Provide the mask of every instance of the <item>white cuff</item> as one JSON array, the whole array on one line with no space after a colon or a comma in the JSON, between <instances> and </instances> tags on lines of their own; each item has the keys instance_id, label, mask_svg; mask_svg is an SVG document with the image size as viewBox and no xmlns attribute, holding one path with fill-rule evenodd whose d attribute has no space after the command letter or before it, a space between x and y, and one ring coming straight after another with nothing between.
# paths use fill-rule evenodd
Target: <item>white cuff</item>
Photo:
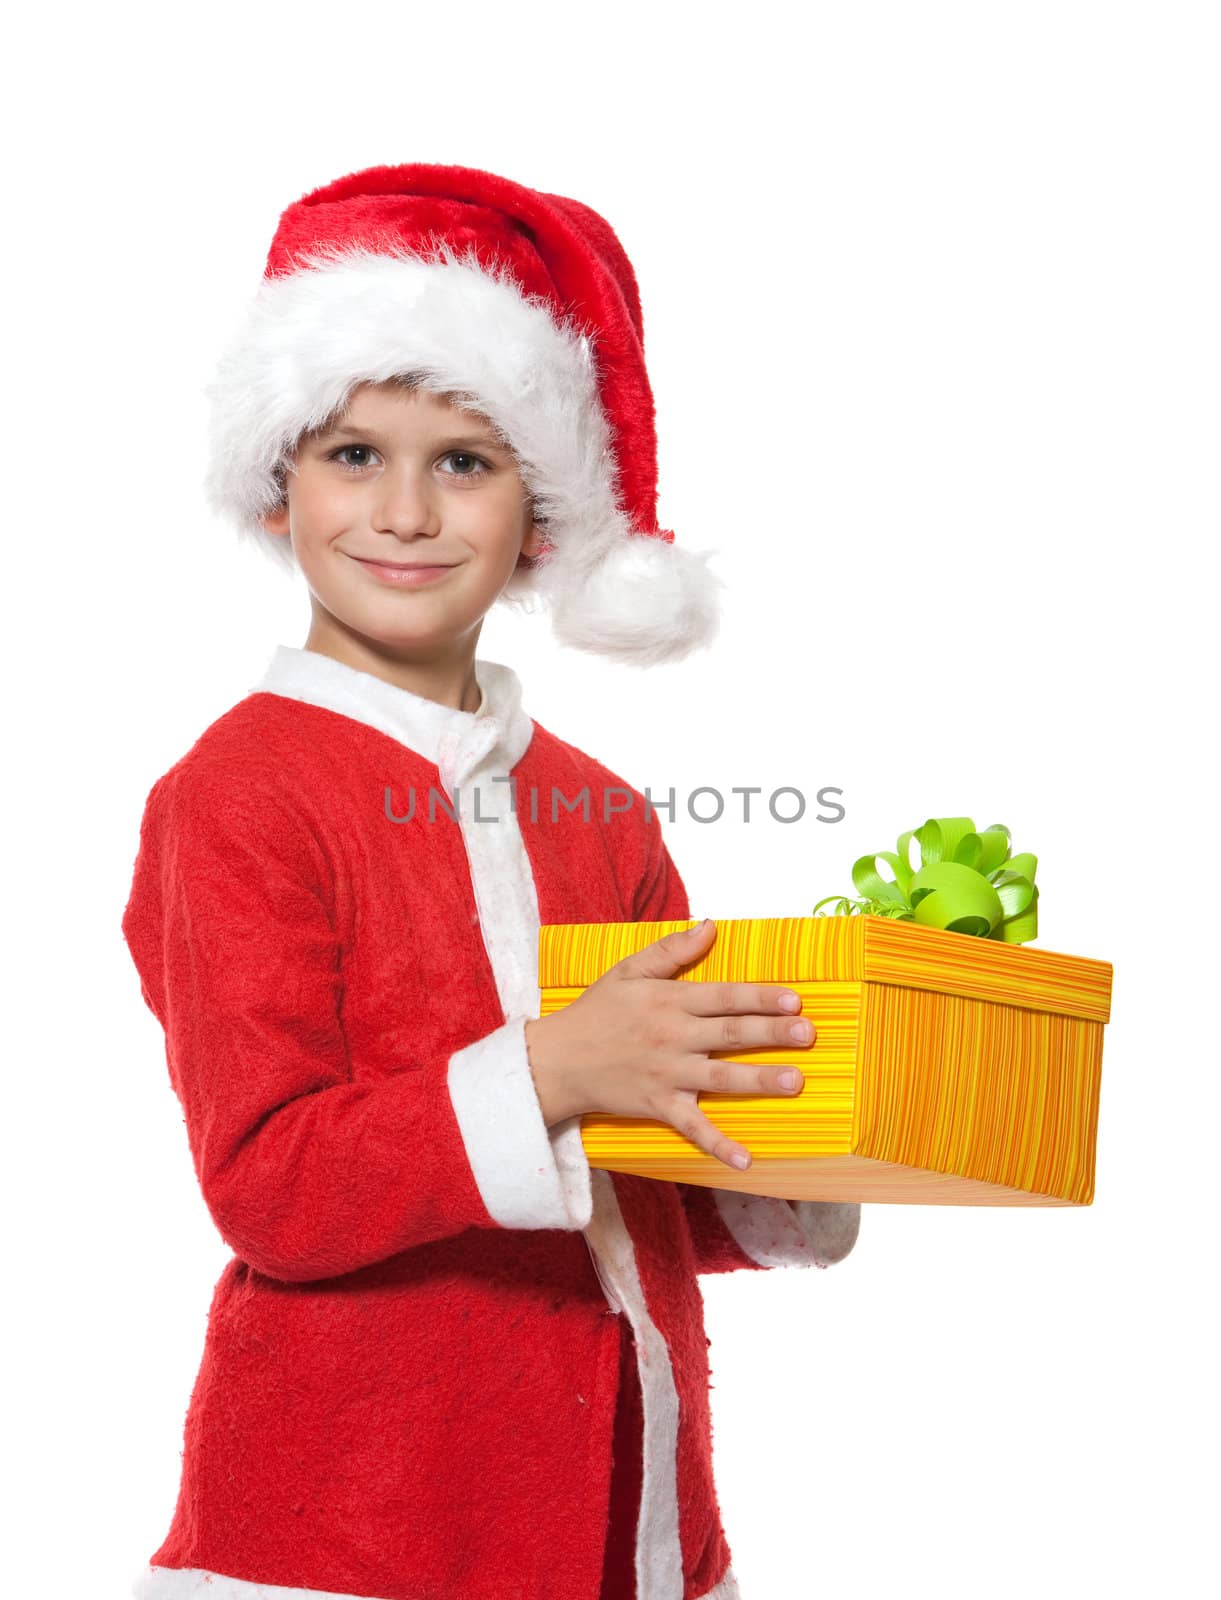
<instances>
[{"instance_id":1,"label":"white cuff","mask_svg":"<svg viewBox=\"0 0 1221 1600\"><path fill-rule=\"evenodd\" d=\"M824 1267L839 1262L852 1250L858 1237L861 1213L861 1202L794 1201L790 1203L810 1243L816 1265Z\"/></svg>"},{"instance_id":2,"label":"white cuff","mask_svg":"<svg viewBox=\"0 0 1221 1600\"><path fill-rule=\"evenodd\" d=\"M589 1164L581 1138L579 1117L546 1128L525 1047L525 1017L514 1017L490 1034L453 1054L448 1065L448 1086L458 1125L481 1198L494 1221L504 1228L583 1230L591 1220L593 1203Z\"/></svg>"},{"instance_id":3,"label":"white cuff","mask_svg":"<svg viewBox=\"0 0 1221 1600\"><path fill-rule=\"evenodd\" d=\"M781 1198L748 1194L715 1188L715 1201L723 1224L746 1255L763 1267L800 1266L828 1267L847 1255L855 1242L859 1228L860 1204L811 1201L788 1201Z\"/></svg>"}]
</instances>

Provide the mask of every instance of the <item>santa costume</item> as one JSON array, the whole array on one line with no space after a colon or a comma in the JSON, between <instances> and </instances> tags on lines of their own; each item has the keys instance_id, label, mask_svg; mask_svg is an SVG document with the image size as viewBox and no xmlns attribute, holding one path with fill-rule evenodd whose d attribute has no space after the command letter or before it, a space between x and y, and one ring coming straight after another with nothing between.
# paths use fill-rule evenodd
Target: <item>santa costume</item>
<instances>
[{"instance_id":1,"label":"santa costume","mask_svg":"<svg viewBox=\"0 0 1221 1600\"><path fill-rule=\"evenodd\" d=\"M133 1586L141 1600L733 1600L738 1594L712 1478L708 1356L697 1274L837 1262L855 1243L860 1206L785 1201L591 1170L576 1120L545 1126L526 1056L524 1022L536 1016L539 923L690 920L687 895L642 793L528 715L512 668L478 659L479 710L454 710L316 652L278 645L262 677L155 783L147 801L123 928L147 1003L165 1029L166 1060L208 1212L233 1253L213 1292L203 1356L186 1417L180 1488L171 1526ZM252 314L213 384L212 499L254 537L281 494L285 456L356 387L410 371L436 392L465 395L510 441L547 531L547 551L515 576L508 603L544 603L562 643L644 665L676 658L712 638L717 579L655 523L656 447L635 277L609 225L586 206L471 169L416 164L361 172L308 195L283 214Z\"/></svg>"}]
</instances>

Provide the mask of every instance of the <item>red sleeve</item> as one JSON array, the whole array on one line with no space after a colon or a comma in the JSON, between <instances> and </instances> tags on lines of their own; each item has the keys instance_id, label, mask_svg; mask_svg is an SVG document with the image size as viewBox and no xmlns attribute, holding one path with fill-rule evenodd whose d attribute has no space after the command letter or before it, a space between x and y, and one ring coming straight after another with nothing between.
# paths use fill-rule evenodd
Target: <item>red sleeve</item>
<instances>
[{"instance_id":1,"label":"red sleeve","mask_svg":"<svg viewBox=\"0 0 1221 1600\"><path fill-rule=\"evenodd\" d=\"M827 1266L842 1259L854 1245L859 1225L860 1205L809 1201L795 1202L702 1185L677 1183L696 1259L698 1274L712 1274L744 1269L763 1270L779 1266ZM655 811L649 822L650 835L646 874L637 899L634 921L690 920L687 892L663 840L659 816Z\"/></svg>"},{"instance_id":2,"label":"red sleeve","mask_svg":"<svg viewBox=\"0 0 1221 1600\"><path fill-rule=\"evenodd\" d=\"M362 1080L341 1023L340 946L327 909L327 854L275 776L243 772L239 781L207 765L167 773L149 795L123 928L147 1002L164 1027L169 1075L183 1108L193 1162L210 1216L236 1255L264 1274L293 1282L337 1276L472 1227L582 1229L593 1210L588 1163L578 1143L580 1129L547 1130L530 1073L521 1016L443 1059L429 1054L426 1030L406 1070L383 1079Z\"/></svg>"},{"instance_id":3,"label":"red sleeve","mask_svg":"<svg viewBox=\"0 0 1221 1600\"><path fill-rule=\"evenodd\" d=\"M691 920L686 889L665 844L658 812L652 811L647 824L647 844L645 869L635 897L632 920L639 922L678 920Z\"/></svg>"}]
</instances>

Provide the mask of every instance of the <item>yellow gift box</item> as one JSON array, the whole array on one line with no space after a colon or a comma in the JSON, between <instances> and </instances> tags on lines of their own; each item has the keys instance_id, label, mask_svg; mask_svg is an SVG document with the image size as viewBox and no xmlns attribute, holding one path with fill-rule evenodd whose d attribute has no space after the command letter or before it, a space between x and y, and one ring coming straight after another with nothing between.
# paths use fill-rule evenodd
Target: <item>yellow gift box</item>
<instances>
[{"instance_id":1,"label":"yellow gift box","mask_svg":"<svg viewBox=\"0 0 1221 1600\"><path fill-rule=\"evenodd\" d=\"M701 1111L754 1156L750 1170L741 1173L702 1151L667 1123L589 1113L580 1123L583 1146L591 1165L606 1170L791 1199L973 1205L1089 1205L1093 1199L1104 1023L1109 1019L1112 973L1110 963L874 916L720 920L712 947L675 981L742 981L785 985L798 993L817 1031L813 1046L713 1051L720 1059L797 1066L805 1084L797 1096L700 1093ZM618 961L671 932L694 925L690 921L545 925L539 931L541 1015L559 1011Z\"/></svg>"}]
</instances>

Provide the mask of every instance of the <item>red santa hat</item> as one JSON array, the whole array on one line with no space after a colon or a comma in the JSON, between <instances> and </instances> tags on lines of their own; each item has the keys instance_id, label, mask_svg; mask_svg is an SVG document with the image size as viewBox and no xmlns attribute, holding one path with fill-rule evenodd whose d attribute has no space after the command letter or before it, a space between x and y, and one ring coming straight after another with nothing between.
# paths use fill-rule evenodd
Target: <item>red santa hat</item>
<instances>
[{"instance_id":1,"label":"red santa hat","mask_svg":"<svg viewBox=\"0 0 1221 1600\"><path fill-rule=\"evenodd\" d=\"M295 565L287 540L268 534L258 519L281 503L287 459L302 435L342 410L356 385L411 374L421 386L485 414L512 448L546 539L539 557L522 559L501 599L526 610L547 605L556 637L566 645L643 665L678 659L707 644L716 633L720 580L705 564L712 553L684 549L657 523L657 452L653 398L644 360L641 306L633 267L609 224L587 205L479 170L433 163L366 169L312 191L283 211L248 320L223 357L207 393L212 405L211 459L205 488L211 505L276 559Z\"/></svg>"}]
</instances>

